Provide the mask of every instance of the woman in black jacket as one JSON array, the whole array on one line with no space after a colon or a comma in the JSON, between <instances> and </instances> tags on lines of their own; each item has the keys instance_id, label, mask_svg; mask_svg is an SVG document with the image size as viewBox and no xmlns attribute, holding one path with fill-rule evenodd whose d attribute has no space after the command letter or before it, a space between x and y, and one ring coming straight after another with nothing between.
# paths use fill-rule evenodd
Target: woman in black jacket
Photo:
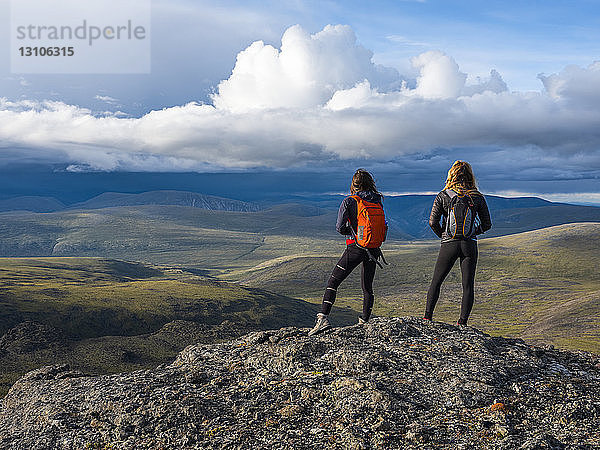
<instances>
[{"instance_id":1,"label":"woman in black jacket","mask_svg":"<svg viewBox=\"0 0 600 450\"><path fill-rule=\"evenodd\" d=\"M376 261L381 255L381 248L372 248L366 249L358 246L353 237L357 235L358 220L357 216L358 210L357 200L352 196L358 196L361 200L369 203L381 205L383 196L377 191L373 176L364 169L358 169L353 176L351 184L351 196L345 198L339 207L336 229L340 234L347 236L346 242L347 246L343 254L334 268L328 282L323 298L321 313L317 314L316 324L308 335L313 335L330 328L328 316L334 303L339 285L362 262L361 277L361 284L363 292L363 312L359 319L359 324L363 324L369 321L374 301L373 284L376 267Z\"/></svg>"},{"instance_id":2,"label":"woman in black jacket","mask_svg":"<svg viewBox=\"0 0 600 450\"><path fill-rule=\"evenodd\" d=\"M460 258L463 291L461 309L458 325L466 325L474 302L474 283L478 252L476 236L490 229L492 225L488 208L484 196L477 189L476 181L470 164L464 161L456 161L449 170L444 190L437 195L430 214L429 225L437 236L441 238L441 245L431 284L427 294L427 301L424 319L432 320L433 312L439 297L442 283L452 268L456 260ZM460 220L456 220L461 213L454 214L453 208L460 198L462 205L469 205L465 220L461 216ZM468 222L473 222L472 231L463 229Z\"/></svg>"}]
</instances>

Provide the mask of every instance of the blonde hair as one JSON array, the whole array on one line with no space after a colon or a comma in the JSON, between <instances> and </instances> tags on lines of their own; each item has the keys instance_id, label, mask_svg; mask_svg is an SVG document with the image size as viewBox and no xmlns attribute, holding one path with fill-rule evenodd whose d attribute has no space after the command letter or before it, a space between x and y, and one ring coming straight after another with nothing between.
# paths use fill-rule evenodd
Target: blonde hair
<instances>
[{"instance_id":1,"label":"blonde hair","mask_svg":"<svg viewBox=\"0 0 600 450\"><path fill-rule=\"evenodd\" d=\"M364 169L357 169L353 176L350 188L351 194L355 194L361 191L369 191L373 192L378 193L375 182L372 176L369 172Z\"/></svg>"},{"instance_id":2,"label":"blonde hair","mask_svg":"<svg viewBox=\"0 0 600 450\"><path fill-rule=\"evenodd\" d=\"M445 189L451 189L460 194L471 193L477 193L477 183L471 166L467 161L456 160L449 170L445 185Z\"/></svg>"}]
</instances>

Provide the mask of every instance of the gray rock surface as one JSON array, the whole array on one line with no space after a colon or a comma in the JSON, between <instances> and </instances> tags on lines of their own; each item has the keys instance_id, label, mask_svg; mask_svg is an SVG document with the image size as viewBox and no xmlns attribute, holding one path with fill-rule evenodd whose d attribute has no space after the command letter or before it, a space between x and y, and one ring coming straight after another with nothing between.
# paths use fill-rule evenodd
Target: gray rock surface
<instances>
[{"instance_id":1,"label":"gray rock surface","mask_svg":"<svg viewBox=\"0 0 600 450\"><path fill-rule=\"evenodd\" d=\"M588 449L600 447L600 364L597 355L528 346L519 339L493 338L473 328L426 322L416 318L376 318L367 325L338 328L309 339L307 329L283 328L279 330L254 332L224 344L198 344L187 347L172 364L125 374L90 377L62 366L46 367L29 373L14 385L0 406L0 447L8 449L97 449L264 448L337 448L344 449L395 448Z\"/></svg>"}]
</instances>

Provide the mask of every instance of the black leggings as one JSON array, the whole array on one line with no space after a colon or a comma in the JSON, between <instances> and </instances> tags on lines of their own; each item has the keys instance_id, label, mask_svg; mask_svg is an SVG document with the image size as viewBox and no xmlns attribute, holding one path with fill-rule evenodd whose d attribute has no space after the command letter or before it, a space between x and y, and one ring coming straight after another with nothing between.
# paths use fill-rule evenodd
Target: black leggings
<instances>
[{"instance_id":1,"label":"black leggings","mask_svg":"<svg viewBox=\"0 0 600 450\"><path fill-rule=\"evenodd\" d=\"M442 283L452 268L456 260L460 257L460 262L462 278L462 286L463 290L460 317L458 323L462 324L466 324L472 308L474 300L474 283L476 267L478 255L477 240L461 240L441 243L440 249L431 284L427 294L427 303L426 307L425 318L432 319L434 309L439 297Z\"/></svg>"},{"instance_id":2,"label":"black leggings","mask_svg":"<svg viewBox=\"0 0 600 450\"><path fill-rule=\"evenodd\" d=\"M367 252L353 244L349 244L333 270L323 297L322 310L323 314L328 315L335 301L337 289L344 279L362 262L361 275L361 284L363 292L363 312L362 316L364 320L369 320L374 301L374 295L372 286L376 268L376 262L369 259ZM374 258L380 257L380 249L369 249Z\"/></svg>"}]
</instances>

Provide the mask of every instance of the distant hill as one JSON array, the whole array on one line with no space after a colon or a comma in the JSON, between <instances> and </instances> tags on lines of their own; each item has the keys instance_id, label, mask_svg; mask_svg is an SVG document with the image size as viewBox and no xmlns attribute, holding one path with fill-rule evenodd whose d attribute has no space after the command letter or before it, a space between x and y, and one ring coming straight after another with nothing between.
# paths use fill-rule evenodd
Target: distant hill
<instances>
[{"instance_id":1,"label":"distant hill","mask_svg":"<svg viewBox=\"0 0 600 450\"><path fill-rule=\"evenodd\" d=\"M600 207L575 205L555 203L551 203L546 205L535 207L519 207L502 209L494 211L494 229L485 235L488 236L498 236L517 233L571 223L592 222L600 222Z\"/></svg>"},{"instance_id":2,"label":"distant hill","mask_svg":"<svg viewBox=\"0 0 600 450\"><path fill-rule=\"evenodd\" d=\"M338 206L343 196L295 196L292 203L278 203L268 206L179 191L155 191L139 194L106 193L88 201L59 211L41 213L20 211L0 212L0 256L90 256L128 259L170 265L182 264L204 269L219 267L249 267L267 258L281 256L278 241L285 241L291 254L298 253L291 248L310 247L317 253L326 252L333 247L323 241L344 242L335 229ZM494 226L483 237L505 235L573 222L600 222L600 207L580 206L548 202L537 198L506 198L487 196ZM384 202L390 226L388 240L407 240L438 239L428 227L428 218L434 196L388 196Z\"/></svg>"},{"instance_id":3,"label":"distant hill","mask_svg":"<svg viewBox=\"0 0 600 450\"><path fill-rule=\"evenodd\" d=\"M280 194L275 198L270 198L268 192L257 194L255 203L186 191L168 190L156 190L138 193L105 192L88 200L67 206L52 197L18 197L0 200L0 212L25 211L44 213L49 212L88 210L103 210L107 208L126 208L151 207L157 218L173 220L174 224L191 223L186 218L194 215L203 222L202 228L283 235L336 236L334 228L335 218L340 203L345 196L318 194L310 195ZM517 233L567 223L600 221L600 207L555 203L533 197L507 198L489 195L486 199L492 216L493 227L485 237ZM408 240L436 238L427 224L434 196L430 195L385 196L384 203L390 227L388 238ZM181 209L175 214L171 207L189 208L193 210L219 211L235 213L263 213L258 215L212 214L188 213ZM113 215L126 215L128 210L121 209L119 213L105 211L100 214ZM44 254L34 251L22 255ZM0 245L0 255L12 255L2 251ZM137 214L134 209L129 209L133 216ZM144 214L149 217L150 209ZM193 221L195 227L199 221ZM43 236L37 236L35 242Z\"/></svg>"},{"instance_id":4,"label":"distant hill","mask_svg":"<svg viewBox=\"0 0 600 450\"><path fill-rule=\"evenodd\" d=\"M493 228L484 235L488 237L517 233L567 223L586 222L600 222L600 207L573 205L561 203L556 203L534 197L512 197L508 198L490 195L486 195L486 199L492 218ZM390 235L391 239L437 239L428 224L429 216L435 195L389 195L384 197L384 206L388 220L391 226ZM296 195L292 197L296 203L305 204L325 210L337 211L344 195L320 195L300 196Z\"/></svg>"},{"instance_id":5,"label":"distant hill","mask_svg":"<svg viewBox=\"0 0 600 450\"><path fill-rule=\"evenodd\" d=\"M58 200L52 197L26 196L20 196L1 200L0 201L0 212L9 211L15 211L19 210L37 212L49 212L61 210L65 208L64 204Z\"/></svg>"},{"instance_id":6,"label":"distant hill","mask_svg":"<svg viewBox=\"0 0 600 450\"><path fill-rule=\"evenodd\" d=\"M300 207L279 206L274 209L254 212L216 211L180 206L150 205L140 205L82 210L67 210L51 213L12 212L0 213L0 234L5 238L0 241L0 256L88 256L124 259L205 269L217 267L241 267L280 251L283 245L288 251L298 246L321 248L323 239L343 241L332 225L335 221L335 213L323 211L318 216L306 216L306 210ZM321 210L314 209L315 214Z\"/></svg>"},{"instance_id":7,"label":"distant hill","mask_svg":"<svg viewBox=\"0 0 600 450\"><path fill-rule=\"evenodd\" d=\"M249 211L257 211L260 209L257 204L191 192L168 190L158 190L134 194L110 192L106 192L86 201L70 205L69 209L97 209L109 207L149 205L160 205L181 206L211 210L234 211L248 212Z\"/></svg>"}]
</instances>

